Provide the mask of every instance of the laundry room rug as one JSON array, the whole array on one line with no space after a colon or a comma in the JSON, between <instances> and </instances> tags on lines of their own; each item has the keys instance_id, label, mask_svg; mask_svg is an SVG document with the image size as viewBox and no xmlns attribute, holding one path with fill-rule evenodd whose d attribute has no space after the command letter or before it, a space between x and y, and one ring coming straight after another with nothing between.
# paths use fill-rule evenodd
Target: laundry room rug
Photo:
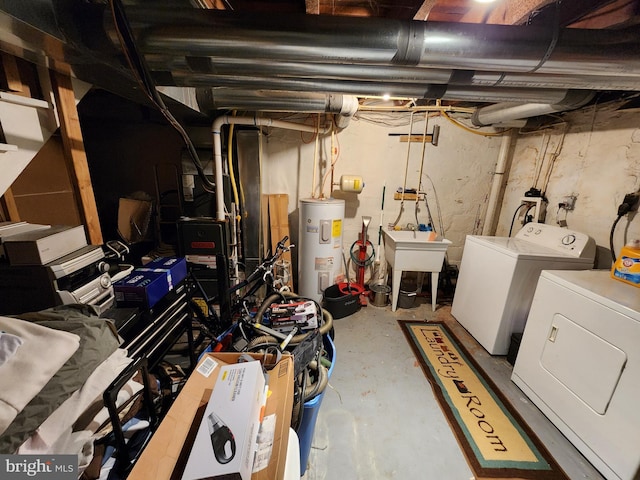
<instances>
[{"instance_id":1,"label":"laundry room rug","mask_svg":"<svg viewBox=\"0 0 640 480\"><path fill-rule=\"evenodd\" d=\"M400 325L425 374L474 474L476 479L522 479L543 480L568 479L565 474L527 425L459 342L443 322L399 321Z\"/></svg>"}]
</instances>

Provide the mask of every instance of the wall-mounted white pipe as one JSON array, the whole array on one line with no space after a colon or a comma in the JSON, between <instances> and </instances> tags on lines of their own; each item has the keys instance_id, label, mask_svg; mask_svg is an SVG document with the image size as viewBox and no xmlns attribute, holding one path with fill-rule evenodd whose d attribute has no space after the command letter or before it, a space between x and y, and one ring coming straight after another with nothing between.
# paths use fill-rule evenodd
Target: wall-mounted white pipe
<instances>
[{"instance_id":1,"label":"wall-mounted white pipe","mask_svg":"<svg viewBox=\"0 0 640 480\"><path fill-rule=\"evenodd\" d=\"M510 157L510 151L515 133L511 130L502 136L502 140L494 174L487 209L484 225L483 226L482 235L491 235L495 234L495 220L499 206L500 195L503 190L503 187L506 180L505 174L507 170Z\"/></svg>"},{"instance_id":2,"label":"wall-mounted white pipe","mask_svg":"<svg viewBox=\"0 0 640 480\"><path fill-rule=\"evenodd\" d=\"M477 109L472 118L472 123L476 126L480 127L493 125L520 119L530 118L536 116L575 109L586 105L594 96L594 92L586 91L571 91L560 101L554 104L536 103L520 103L508 102L491 105Z\"/></svg>"},{"instance_id":3,"label":"wall-mounted white pipe","mask_svg":"<svg viewBox=\"0 0 640 480\"><path fill-rule=\"evenodd\" d=\"M334 121L337 128L342 129L346 128L353 116L359 110L359 102L357 97L353 95L343 95L337 96L333 95L329 95L329 111L338 111L334 116ZM335 104L335 108L331 108L334 106Z\"/></svg>"},{"instance_id":4,"label":"wall-mounted white pipe","mask_svg":"<svg viewBox=\"0 0 640 480\"><path fill-rule=\"evenodd\" d=\"M221 129L223 125L233 124L238 125L263 126L308 132L313 133L324 134L330 131L331 126L322 127L302 124L253 116L249 117L235 117L227 115L222 115L214 120L212 127L214 158L214 170L216 189L216 219L219 221L225 221L224 204L223 177L223 168L221 142Z\"/></svg>"}]
</instances>

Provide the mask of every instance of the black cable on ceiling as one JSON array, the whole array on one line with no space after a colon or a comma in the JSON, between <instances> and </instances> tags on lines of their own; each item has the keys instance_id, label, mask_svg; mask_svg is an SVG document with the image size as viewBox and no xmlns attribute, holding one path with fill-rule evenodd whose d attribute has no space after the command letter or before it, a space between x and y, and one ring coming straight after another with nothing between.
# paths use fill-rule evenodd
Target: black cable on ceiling
<instances>
[{"instance_id":1,"label":"black cable on ceiling","mask_svg":"<svg viewBox=\"0 0 640 480\"><path fill-rule=\"evenodd\" d=\"M156 107L169 123L181 136L186 146L192 161L203 184L203 188L209 193L215 193L215 184L208 179L198 155L195 146L182 126L166 106L154 83L143 56L139 52L122 4L120 0L110 0L110 5L116 32L123 52L132 72L143 91L152 103Z\"/></svg>"}]
</instances>

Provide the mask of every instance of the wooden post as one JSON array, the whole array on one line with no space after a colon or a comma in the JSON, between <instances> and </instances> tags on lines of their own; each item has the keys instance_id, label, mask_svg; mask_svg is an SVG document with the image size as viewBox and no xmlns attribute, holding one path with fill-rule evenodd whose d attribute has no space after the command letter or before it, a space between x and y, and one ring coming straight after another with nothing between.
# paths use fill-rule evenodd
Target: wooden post
<instances>
[{"instance_id":1,"label":"wooden post","mask_svg":"<svg viewBox=\"0 0 640 480\"><path fill-rule=\"evenodd\" d=\"M103 239L97 209L88 166L73 89L70 77L51 70L51 78L60 124L60 128L65 156L75 192L79 210L86 228L89 242L93 245L103 244Z\"/></svg>"},{"instance_id":2,"label":"wooden post","mask_svg":"<svg viewBox=\"0 0 640 480\"><path fill-rule=\"evenodd\" d=\"M14 197L11 188L8 188L5 192L2 198L2 207L7 215L7 220L14 221L20 221L20 217Z\"/></svg>"}]
</instances>

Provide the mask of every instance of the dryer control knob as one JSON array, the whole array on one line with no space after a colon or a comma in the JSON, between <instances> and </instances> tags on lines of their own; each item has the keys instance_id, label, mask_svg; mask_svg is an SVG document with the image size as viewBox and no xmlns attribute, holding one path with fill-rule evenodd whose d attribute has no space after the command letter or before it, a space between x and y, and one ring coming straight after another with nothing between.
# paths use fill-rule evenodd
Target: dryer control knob
<instances>
[{"instance_id":1,"label":"dryer control knob","mask_svg":"<svg viewBox=\"0 0 640 480\"><path fill-rule=\"evenodd\" d=\"M562 238L562 244L566 245L570 245L574 243L576 240L576 238L574 234L569 234Z\"/></svg>"}]
</instances>

